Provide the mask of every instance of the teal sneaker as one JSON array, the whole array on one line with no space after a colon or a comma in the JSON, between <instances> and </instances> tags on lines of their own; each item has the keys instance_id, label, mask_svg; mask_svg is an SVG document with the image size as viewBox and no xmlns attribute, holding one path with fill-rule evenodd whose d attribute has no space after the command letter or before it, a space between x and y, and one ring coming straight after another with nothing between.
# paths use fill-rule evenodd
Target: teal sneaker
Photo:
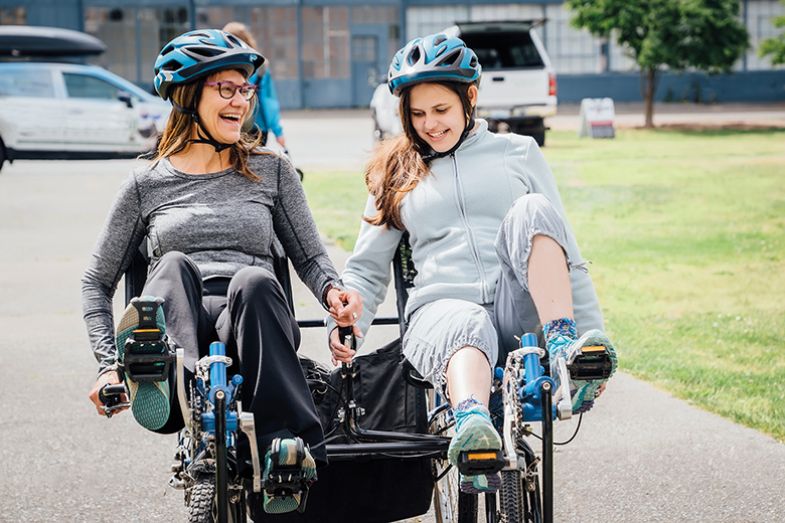
<instances>
[{"instance_id":1,"label":"teal sneaker","mask_svg":"<svg viewBox=\"0 0 785 523\"><path fill-rule=\"evenodd\" d=\"M602 385L606 383L615 372L617 365L617 357L615 349L605 334L595 328L585 333L578 339L563 335L555 335L545 343L552 365L556 360L556 356L563 354L565 358L570 376L570 391L572 399L572 410L574 414L586 412L591 409ZM558 376L552 367L551 376L558 381Z\"/></svg>"},{"instance_id":2,"label":"teal sneaker","mask_svg":"<svg viewBox=\"0 0 785 523\"><path fill-rule=\"evenodd\" d=\"M125 311L117 328L116 343L118 358L129 394L132 413L139 424L150 430L157 430L164 426L169 418L170 408L169 368L174 358L165 336L166 330L162 299L150 296L132 299Z\"/></svg>"},{"instance_id":3,"label":"teal sneaker","mask_svg":"<svg viewBox=\"0 0 785 523\"><path fill-rule=\"evenodd\" d=\"M264 486L263 509L266 513L279 514L295 511L304 511L307 499L308 487L317 480L316 464L308 448L299 437L283 439L275 438L265 456L265 462L263 476Z\"/></svg>"},{"instance_id":4,"label":"teal sneaker","mask_svg":"<svg viewBox=\"0 0 785 523\"><path fill-rule=\"evenodd\" d=\"M471 451L487 451L495 456L488 459L496 459L495 454L502 449L502 441L491 420L490 414L487 408L475 400L469 399L460 403L453 411L456 422L455 434L451 440L448 450L448 461L458 469L461 453ZM502 479L497 471L484 474L470 475L460 474L460 487L462 492L474 494L498 491Z\"/></svg>"}]
</instances>

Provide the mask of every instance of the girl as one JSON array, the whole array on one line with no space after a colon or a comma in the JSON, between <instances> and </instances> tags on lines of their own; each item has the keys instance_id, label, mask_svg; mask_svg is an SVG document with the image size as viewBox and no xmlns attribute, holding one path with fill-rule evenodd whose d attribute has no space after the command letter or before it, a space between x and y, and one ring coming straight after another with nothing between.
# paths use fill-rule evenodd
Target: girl
<instances>
[{"instance_id":1,"label":"girl","mask_svg":"<svg viewBox=\"0 0 785 523\"><path fill-rule=\"evenodd\" d=\"M366 169L366 183L370 194L356 247L341 277L347 287L359 290L366 308L357 325L365 333L388 287L391 261L404 231L408 232L417 274L405 308L408 327L403 340L404 354L425 378L444 387L456 417L456 432L447 455L454 465L462 450L502 448L500 438L492 424L487 407L494 365L517 347L516 335L541 329L552 362L556 353L564 353L569 361L580 356L582 346L602 346L615 370L616 356L612 343L602 334L603 322L595 291L565 215L555 181L534 139L513 134L499 135L489 132L485 121L473 118L481 70L476 54L459 39L437 34L412 40L393 57L388 76L388 86L400 99L400 113L405 134L382 144ZM572 381L573 412L590 410L606 380ZM466 492L488 492L499 488L499 474L463 477L460 486ZM354 353L340 342L335 329L330 330L330 346L337 361L348 361Z\"/></svg>"}]
</instances>

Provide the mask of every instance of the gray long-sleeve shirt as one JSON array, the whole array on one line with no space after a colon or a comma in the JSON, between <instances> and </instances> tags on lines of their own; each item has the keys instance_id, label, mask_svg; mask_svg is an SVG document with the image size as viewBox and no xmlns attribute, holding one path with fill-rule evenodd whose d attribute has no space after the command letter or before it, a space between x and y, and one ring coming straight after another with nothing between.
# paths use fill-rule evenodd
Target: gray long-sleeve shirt
<instances>
[{"instance_id":1,"label":"gray long-sleeve shirt","mask_svg":"<svg viewBox=\"0 0 785 523\"><path fill-rule=\"evenodd\" d=\"M82 280L83 312L91 345L99 365L99 374L116 363L112 306L112 299L117 285L146 236L151 254L151 266L167 252L180 250L196 263L204 279L232 276L244 266L257 266L273 270L271 248L276 235L299 276L320 300L328 283L339 278L321 242L298 177L289 161L273 154L264 154L250 157L250 169L262 178L259 182L249 180L233 169L211 174L193 175L178 171L166 160L135 170L124 182L114 202Z\"/></svg>"}]
</instances>

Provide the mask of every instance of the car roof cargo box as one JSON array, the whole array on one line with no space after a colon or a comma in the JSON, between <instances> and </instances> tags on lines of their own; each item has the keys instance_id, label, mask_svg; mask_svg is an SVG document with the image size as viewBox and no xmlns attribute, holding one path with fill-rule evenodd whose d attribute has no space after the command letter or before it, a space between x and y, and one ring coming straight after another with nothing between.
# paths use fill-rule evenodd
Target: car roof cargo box
<instances>
[{"instance_id":1,"label":"car roof cargo box","mask_svg":"<svg viewBox=\"0 0 785 523\"><path fill-rule=\"evenodd\" d=\"M100 40L88 34L72 30L53 27L9 25L1 25L0 30L0 57L24 58L26 57L45 58L77 57L102 54L106 49L106 45Z\"/></svg>"}]
</instances>

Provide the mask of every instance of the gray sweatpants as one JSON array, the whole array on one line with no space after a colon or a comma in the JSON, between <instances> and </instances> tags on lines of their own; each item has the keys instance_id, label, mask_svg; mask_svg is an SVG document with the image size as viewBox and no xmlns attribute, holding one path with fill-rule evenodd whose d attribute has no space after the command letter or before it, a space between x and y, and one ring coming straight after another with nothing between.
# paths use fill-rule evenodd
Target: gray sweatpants
<instances>
[{"instance_id":1,"label":"gray sweatpants","mask_svg":"<svg viewBox=\"0 0 785 523\"><path fill-rule=\"evenodd\" d=\"M548 236L556 241L567 254L567 233L564 221L546 197L540 194L528 194L519 198L509 210L499 229L495 245L501 269L493 303L481 305L467 301L454 299L437 300L420 307L413 313L403 341L404 354L422 376L434 384L444 384L447 364L452 355L465 345L476 347L485 354L491 367L503 363L508 352L519 347L515 337L527 332L540 332L541 324L528 287L528 263L534 236L539 235Z\"/></svg>"}]
</instances>

